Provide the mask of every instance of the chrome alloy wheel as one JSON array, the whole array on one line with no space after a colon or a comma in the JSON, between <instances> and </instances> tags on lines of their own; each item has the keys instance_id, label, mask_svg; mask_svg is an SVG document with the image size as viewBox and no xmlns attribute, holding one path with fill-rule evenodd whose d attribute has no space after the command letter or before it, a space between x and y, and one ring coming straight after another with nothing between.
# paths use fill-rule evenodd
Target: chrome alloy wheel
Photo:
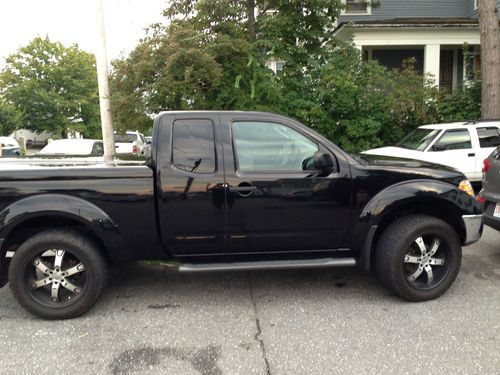
<instances>
[{"instance_id":1,"label":"chrome alloy wheel","mask_svg":"<svg viewBox=\"0 0 500 375\"><path fill-rule=\"evenodd\" d=\"M84 264L76 257L68 251L57 249L51 249L45 251L33 258L31 263L32 267L27 267L25 277L26 282L31 296L40 303L54 307L61 305L62 306L74 301L82 292L86 284L86 269Z\"/></svg>"},{"instance_id":2,"label":"chrome alloy wheel","mask_svg":"<svg viewBox=\"0 0 500 375\"><path fill-rule=\"evenodd\" d=\"M404 257L404 271L406 280L415 288L421 290L428 290L433 288L440 284L446 277L449 271L449 266L447 260L449 253L449 248L446 242L433 235L425 235L419 237L411 244Z\"/></svg>"}]
</instances>

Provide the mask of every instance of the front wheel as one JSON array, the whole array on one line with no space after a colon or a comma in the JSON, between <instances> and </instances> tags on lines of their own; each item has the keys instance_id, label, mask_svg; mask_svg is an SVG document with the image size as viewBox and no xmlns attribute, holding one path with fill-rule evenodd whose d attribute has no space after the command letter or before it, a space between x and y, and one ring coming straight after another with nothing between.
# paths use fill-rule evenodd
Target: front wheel
<instances>
[{"instance_id":1,"label":"front wheel","mask_svg":"<svg viewBox=\"0 0 500 375\"><path fill-rule=\"evenodd\" d=\"M410 301L424 301L434 299L442 295L453 283L460 269L462 253L461 244L455 231L449 224L437 218L424 215L408 215L400 218L389 226L382 235L377 245L376 256L376 273L382 284L399 296Z\"/></svg>"},{"instance_id":2,"label":"front wheel","mask_svg":"<svg viewBox=\"0 0 500 375\"><path fill-rule=\"evenodd\" d=\"M35 235L19 246L12 259L9 269L9 282L12 293L19 303L32 314L45 319L64 319L73 318L81 315L89 309L97 300L107 282L108 275L106 262L93 242L76 232L69 230L49 230Z\"/></svg>"}]
</instances>

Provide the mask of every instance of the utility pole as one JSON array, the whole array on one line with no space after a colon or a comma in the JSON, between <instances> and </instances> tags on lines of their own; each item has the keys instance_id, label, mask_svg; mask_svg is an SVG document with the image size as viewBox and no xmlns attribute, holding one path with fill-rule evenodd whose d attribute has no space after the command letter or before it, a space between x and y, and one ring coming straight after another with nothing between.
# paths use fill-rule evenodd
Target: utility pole
<instances>
[{"instance_id":1,"label":"utility pole","mask_svg":"<svg viewBox=\"0 0 500 375\"><path fill-rule=\"evenodd\" d=\"M111 110L109 83L109 75L107 54L105 33L103 7L102 0L96 0L97 6L97 23L98 27L97 36L96 62L97 68L99 95L100 109L102 132L104 148L104 160L108 162L112 161L115 153L114 135Z\"/></svg>"}]
</instances>

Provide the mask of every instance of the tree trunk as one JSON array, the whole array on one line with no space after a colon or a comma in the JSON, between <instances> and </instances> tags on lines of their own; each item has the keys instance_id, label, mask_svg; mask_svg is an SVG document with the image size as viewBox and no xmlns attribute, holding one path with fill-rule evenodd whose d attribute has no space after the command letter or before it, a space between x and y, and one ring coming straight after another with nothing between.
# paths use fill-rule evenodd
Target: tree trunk
<instances>
[{"instance_id":1,"label":"tree trunk","mask_svg":"<svg viewBox=\"0 0 500 375\"><path fill-rule=\"evenodd\" d=\"M497 0L479 0L479 16L481 47L481 66L482 88L482 119L500 119L500 38L499 23L497 5Z\"/></svg>"},{"instance_id":2,"label":"tree trunk","mask_svg":"<svg viewBox=\"0 0 500 375\"><path fill-rule=\"evenodd\" d=\"M256 41L256 31L255 10L255 0L247 0L246 3L247 8L248 26L248 36L250 41L252 42Z\"/></svg>"}]
</instances>

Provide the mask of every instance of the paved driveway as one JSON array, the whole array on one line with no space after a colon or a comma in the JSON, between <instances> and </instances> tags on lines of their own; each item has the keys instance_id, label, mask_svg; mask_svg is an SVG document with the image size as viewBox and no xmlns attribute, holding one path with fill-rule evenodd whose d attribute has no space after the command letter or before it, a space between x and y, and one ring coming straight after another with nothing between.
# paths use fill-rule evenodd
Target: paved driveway
<instances>
[{"instance_id":1,"label":"paved driveway","mask_svg":"<svg viewBox=\"0 0 500 375\"><path fill-rule=\"evenodd\" d=\"M25 313L15 302L8 288L0 289L0 374L53 374L58 373L73 374L247 374L420 373L499 373L500 366L500 234L487 228L481 242L465 249L462 271L452 289L439 300L417 304L405 302L387 293L371 275L352 269L199 274L179 274L158 267L135 265L114 269L111 284L96 307L84 317L70 321L52 322L38 320Z\"/></svg>"}]
</instances>

